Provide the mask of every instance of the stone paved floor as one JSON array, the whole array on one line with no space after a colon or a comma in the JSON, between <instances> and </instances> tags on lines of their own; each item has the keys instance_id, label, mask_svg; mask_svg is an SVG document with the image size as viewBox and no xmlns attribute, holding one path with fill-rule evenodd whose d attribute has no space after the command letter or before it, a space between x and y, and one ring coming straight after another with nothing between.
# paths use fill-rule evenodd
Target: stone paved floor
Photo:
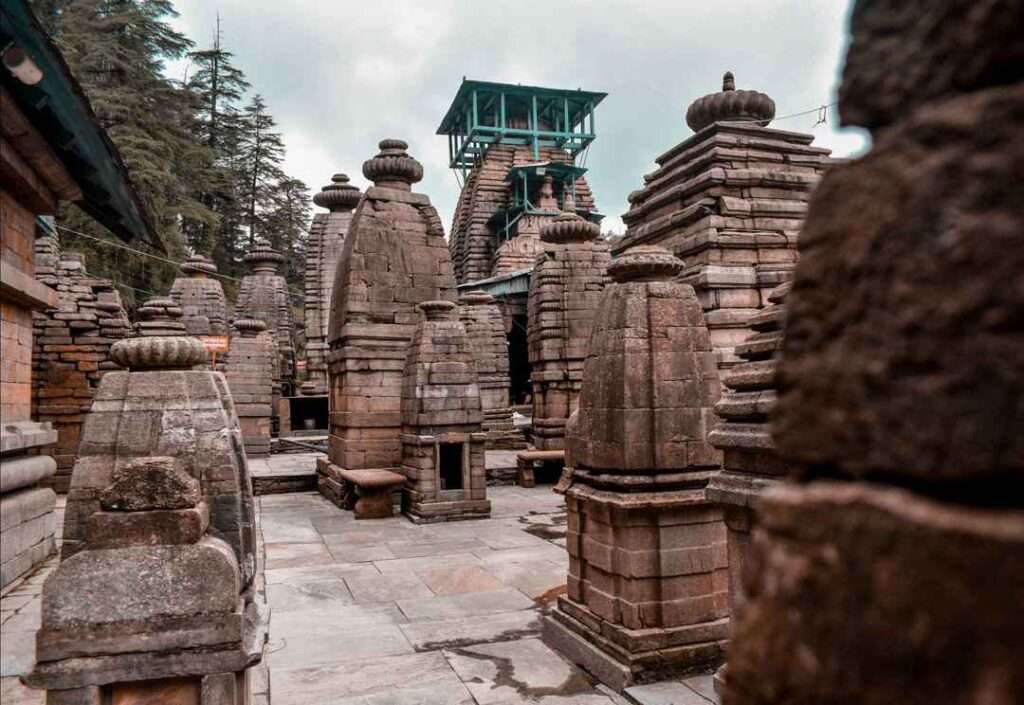
<instances>
[{"instance_id":1,"label":"stone paved floor","mask_svg":"<svg viewBox=\"0 0 1024 705\"><path fill-rule=\"evenodd\" d=\"M610 693L539 640L539 617L564 590L566 567L564 501L546 486L534 488L489 487L494 512L488 520L417 526L402 518L359 522L314 493L260 496L262 533L266 554L266 584L272 612L269 663L272 705L508 705L519 703L606 705L705 705L715 702L709 675L633 688L627 698ZM2 705L43 704L42 693L25 689L15 676L31 669L42 581L57 563L53 558L27 579L7 590L0 600L2 648ZM279 456L291 464L297 456Z\"/></svg>"}]
</instances>

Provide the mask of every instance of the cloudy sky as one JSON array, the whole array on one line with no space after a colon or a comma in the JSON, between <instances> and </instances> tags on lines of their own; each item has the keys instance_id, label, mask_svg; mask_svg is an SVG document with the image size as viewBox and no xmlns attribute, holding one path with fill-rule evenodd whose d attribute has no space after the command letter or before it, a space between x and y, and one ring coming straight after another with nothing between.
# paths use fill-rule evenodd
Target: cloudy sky
<instances>
[{"instance_id":1,"label":"cloudy sky","mask_svg":"<svg viewBox=\"0 0 1024 705\"><path fill-rule=\"evenodd\" d=\"M691 134L684 121L685 109L694 98L720 89L722 72L733 70L738 87L762 90L774 98L779 117L833 102L846 38L847 0L489 0L176 0L177 26L202 47L209 45L219 11L224 42L255 88L263 94L285 138L288 172L318 191L336 171L346 172L362 187L361 162L375 154L377 141L388 136L405 139L426 170L417 189L430 195L448 230L459 187L447 166L447 138L433 134L463 78L608 92L596 113L597 138L587 158L588 175L607 229L620 229L627 196L653 166L653 158ZM843 156L858 153L867 143L860 131L837 129L831 113L826 124L815 127L816 113L773 123L776 127L815 133L816 142ZM173 65L171 75L184 71L184 65Z\"/></svg>"}]
</instances>

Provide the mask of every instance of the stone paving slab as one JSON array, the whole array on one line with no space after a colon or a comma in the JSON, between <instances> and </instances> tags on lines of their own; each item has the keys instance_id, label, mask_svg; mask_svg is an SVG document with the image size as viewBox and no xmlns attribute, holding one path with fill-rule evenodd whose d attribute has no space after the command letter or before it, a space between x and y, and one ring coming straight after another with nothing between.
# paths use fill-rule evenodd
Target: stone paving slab
<instances>
[{"instance_id":1,"label":"stone paving slab","mask_svg":"<svg viewBox=\"0 0 1024 705\"><path fill-rule=\"evenodd\" d=\"M314 705L352 702L384 702L383 695L391 698L385 702L406 703L424 702L442 705L473 704L472 698L440 652L430 652L353 661L315 668L272 670L271 689L274 705ZM376 695L375 701L366 699Z\"/></svg>"},{"instance_id":2,"label":"stone paving slab","mask_svg":"<svg viewBox=\"0 0 1024 705\"><path fill-rule=\"evenodd\" d=\"M711 685L710 675L646 687L631 699L610 693L538 640L540 616L550 607L551 597L563 590L568 559L564 547L565 510L562 498L543 486L531 489L501 486L488 489L496 515L492 519L416 526L403 517L359 522L315 493L260 496L258 503L266 555L266 582L271 609L269 665L273 705L469 705L527 703L602 705L665 702L649 699L664 693L687 692L707 703ZM32 667L42 581L56 563L56 558L27 579L8 588L0 599L3 674L23 674ZM14 676L2 679L2 705L43 705L42 693L24 688Z\"/></svg>"}]
</instances>

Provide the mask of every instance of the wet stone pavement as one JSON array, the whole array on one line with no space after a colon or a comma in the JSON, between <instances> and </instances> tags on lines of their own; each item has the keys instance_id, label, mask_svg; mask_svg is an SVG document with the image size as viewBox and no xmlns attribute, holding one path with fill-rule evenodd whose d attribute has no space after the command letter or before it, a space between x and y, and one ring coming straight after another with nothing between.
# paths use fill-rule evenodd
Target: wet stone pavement
<instances>
[{"instance_id":1,"label":"wet stone pavement","mask_svg":"<svg viewBox=\"0 0 1024 705\"><path fill-rule=\"evenodd\" d=\"M539 618L566 588L565 512L563 499L547 486L533 488L493 487L488 490L493 510L491 519L417 526L403 518L358 521L313 492L259 496L267 591L271 609L269 672L271 702L276 705L500 705L522 703L604 705L634 703L649 705L707 705L714 700L709 676L637 687L624 696L614 694L541 643ZM15 677L31 668L42 581L56 563L55 558L2 597L3 676L2 705L45 702L41 693L24 689Z\"/></svg>"}]
</instances>

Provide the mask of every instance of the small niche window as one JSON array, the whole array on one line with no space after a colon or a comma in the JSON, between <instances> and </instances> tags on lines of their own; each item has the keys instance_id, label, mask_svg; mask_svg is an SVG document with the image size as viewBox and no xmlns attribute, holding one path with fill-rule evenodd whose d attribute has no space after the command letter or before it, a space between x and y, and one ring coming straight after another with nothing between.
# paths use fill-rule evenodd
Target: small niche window
<instances>
[{"instance_id":1,"label":"small niche window","mask_svg":"<svg viewBox=\"0 0 1024 705\"><path fill-rule=\"evenodd\" d=\"M463 490L463 461L464 443L440 443L439 448L439 466L440 490Z\"/></svg>"}]
</instances>

